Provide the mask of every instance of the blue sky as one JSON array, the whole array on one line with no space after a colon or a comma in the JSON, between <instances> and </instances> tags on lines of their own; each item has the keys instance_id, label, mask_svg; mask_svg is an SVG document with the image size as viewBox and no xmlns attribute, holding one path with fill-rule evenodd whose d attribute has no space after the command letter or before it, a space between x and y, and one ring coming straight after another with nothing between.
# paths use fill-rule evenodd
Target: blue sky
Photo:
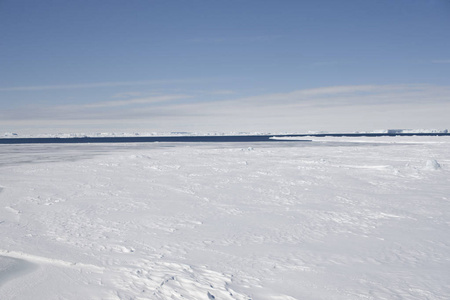
<instances>
[{"instance_id":1,"label":"blue sky","mask_svg":"<svg viewBox=\"0 0 450 300\"><path fill-rule=\"evenodd\" d=\"M217 0L48 1L2 0L0 6L0 126L0 132L36 133L75 132L156 132L179 131L218 132L254 131L265 132L346 131L398 128L447 128L450 108L450 0L311 1Z\"/></svg>"}]
</instances>

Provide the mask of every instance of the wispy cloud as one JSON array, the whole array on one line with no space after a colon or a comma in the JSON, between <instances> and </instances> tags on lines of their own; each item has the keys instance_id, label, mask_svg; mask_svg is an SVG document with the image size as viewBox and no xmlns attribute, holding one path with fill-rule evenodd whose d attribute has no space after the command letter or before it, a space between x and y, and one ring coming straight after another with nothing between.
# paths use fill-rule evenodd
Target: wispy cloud
<instances>
[{"instance_id":1,"label":"wispy cloud","mask_svg":"<svg viewBox=\"0 0 450 300\"><path fill-rule=\"evenodd\" d=\"M351 130L383 129L392 128L447 128L450 108L450 86L423 85L373 85L339 86L297 90L286 93L266 94L249 97L240 97L236 94L229 94L226 99L211 101L201 101L197 98L200 94L172 94L93 103L76 106L45 107L30 111L16 111L0 112L0 124L6 125L28 123L34 119L36 124L62 124L104 124L106 130L107 124L122 124L131 128L142 126L169 131L194 131L202 129L208 131L266 131Z\"/></svg>"},{"instance_id":2,"label":"wispy cloud","mask_svg":"<svg viewBox=\"0 0 450 300\"><path fill-rule=\"evenodd\" d=\"M265 42L272 41L278 39L279 39L283 36L280 35L262 35L258 36L236 36L230 37L232 36L226 37L204 37L194 38L189 40L190 42L199 43L210 43L214 44L215 43L219 44L224 43L246 43Z\"/></svg>"},{"instance_id":3,"label":"wispy cloud","mask_svg":"<svg viewBox=\"0 0 450 300\"><path fill-rule=\"evenodd\" d=\"M125 100L109 101L99 102L88 104L81 105L84 108L97 108L116 107L133 105L140 104L152 104L165 102L182 99L187 99L193 97L188 95L163 95L159 96L147 97L141 98L137 98Z\"/></svg>"},{"instance_id":4,"label":"wispy cloud","mask_svg":"<svg viewBox=\"0 0 450 300\"><path fill-rule=\"evenodd\" d=\"M112 96L114 98L126 98L137 97L142 95L141 92L126 92L122 93L119 93Z\"/></svg>"},{"instance_id":5,"label":"wispy cloud","mask_svg":"<svg viewBox=\"0 0 450 300\"><path fill-rule=\"evenodd\" d=\"M298 90L286 93L267 94L229 100L230 103L239 104L241 105L245 103L252 105L257 105L284 106L293 105L298 107L313 106L341 106L371 104L379 104L388 102L393 103L408 103L430 101L449 101L450 89L447 87L442 87L427 85L356 85L354 86L336 86Z\"/></svg>"},{"instance_id":6,"label":"wispy cloud","mask_svg":"<svg viewBox=\"0 0 450 300\"><path fill-rule=\"evenodd\" d=\"M231 90L214 90L212 91L203 91L199 92L202 94L211 95L232 95L236 93L235 91Z\"/></svg>"},{"instance_id":7,"label":"wispy cloud","mask_svg":"<svg viewBox=\"0 0 450 300\"><path fill-rule=\"evenodd\" d=\"M54 90L77 89L99 88L106 87L132 86L145 85L157 85L180 84L192 84L196 83L219 82L224 79L216 78L195 78L193 79L185 79L163 80L134 81L124 82L104 82L90 83L78 84L56 85L50 85L28 86L6 87L0 87L0 91L31 91Z\"/></svg>"},{"instance_id":8,"label":"wispy cloud","mask_svg":"<svg viewBox=\"0 0 450 300\"><path fill-rule=\"evenodd\" d=\"M450 59L446 59L442 60L433 60L432 63L439 64L450 64Z\"/></svg>"},{"instance_id":9,"label":"wispy cloud","mask_svg":"<svg viewBox=\"0 0 450 300\"><path fill-rule=\"evenodd\" d=\"M348 61L343 61L337 60L335 61L321 61L313 62L312 65L318 67L339 66L340 65L350 64L354 62Z\"/></svg>"},{"instance_id":10,"label":"wispy cloud","mask_svg":"<svg viewBox=\"0 0 450 300\"><path fill-rule=\"evenodd\" d=\"M0 91L30 91L49 90L72 89L82 89L104 87L129 86L136 85L148 85L160 83L163 81L134 81L132 82L103 82L93 83L79 84L57 85L52 85L30 86L8 87L0 87Z\"/></svg>"}]
</instances>

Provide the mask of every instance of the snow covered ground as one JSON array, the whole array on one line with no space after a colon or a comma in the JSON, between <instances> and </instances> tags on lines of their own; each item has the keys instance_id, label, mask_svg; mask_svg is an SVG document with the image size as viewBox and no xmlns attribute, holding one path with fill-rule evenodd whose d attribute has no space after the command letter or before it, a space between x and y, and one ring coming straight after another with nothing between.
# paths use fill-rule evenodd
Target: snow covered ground
<instances>
[{"instance_id":1,"label":"snow covered ground","mask_svg":"<svg viewBox=\"0 0 450 300\"><path fill-rule=\"evenodd\" d=\"M317 138L312 142L278 142L253 144L219 143L200 144L172 143L134 144L0 145L0 299L379 299L448 299L450 290L450 137L385 137L380 138Z\"/></svg>"}]
</instances>

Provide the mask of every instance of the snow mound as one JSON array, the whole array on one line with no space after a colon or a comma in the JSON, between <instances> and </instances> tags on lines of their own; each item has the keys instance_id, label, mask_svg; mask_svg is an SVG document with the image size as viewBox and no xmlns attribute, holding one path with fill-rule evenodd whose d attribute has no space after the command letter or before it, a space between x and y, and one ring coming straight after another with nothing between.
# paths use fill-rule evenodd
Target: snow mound
<instances>
[{"instance_id":1,"label":"snow mound","mask_svg":"<svg viewBox=\"0 0 450 300\"><path fill-rule=\"evenodd\" d=\"M434 159L432 160L427 160L426 164L424 168L426 170L437 170L441 169L441 167L439 163L435 160Z\"/></svg>"}]
</instances>

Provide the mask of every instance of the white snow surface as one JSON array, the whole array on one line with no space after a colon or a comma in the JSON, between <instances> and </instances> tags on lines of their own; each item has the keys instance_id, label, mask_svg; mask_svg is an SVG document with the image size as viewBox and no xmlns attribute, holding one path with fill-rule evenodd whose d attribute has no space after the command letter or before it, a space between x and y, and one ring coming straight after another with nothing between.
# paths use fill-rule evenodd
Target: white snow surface
<instances>
[{"instance_id":1,"label":"white snow surface","mask_svg":"<svg viewBox=\"0 0 450 300\"><path fill-rule=\"evenodd\" d=\"M382 137L351 140L335 138L310 142L232 143L197 143L0 145L0 299L448 299L450 292L450 137Z\"/></svg>"}]
</instances>

